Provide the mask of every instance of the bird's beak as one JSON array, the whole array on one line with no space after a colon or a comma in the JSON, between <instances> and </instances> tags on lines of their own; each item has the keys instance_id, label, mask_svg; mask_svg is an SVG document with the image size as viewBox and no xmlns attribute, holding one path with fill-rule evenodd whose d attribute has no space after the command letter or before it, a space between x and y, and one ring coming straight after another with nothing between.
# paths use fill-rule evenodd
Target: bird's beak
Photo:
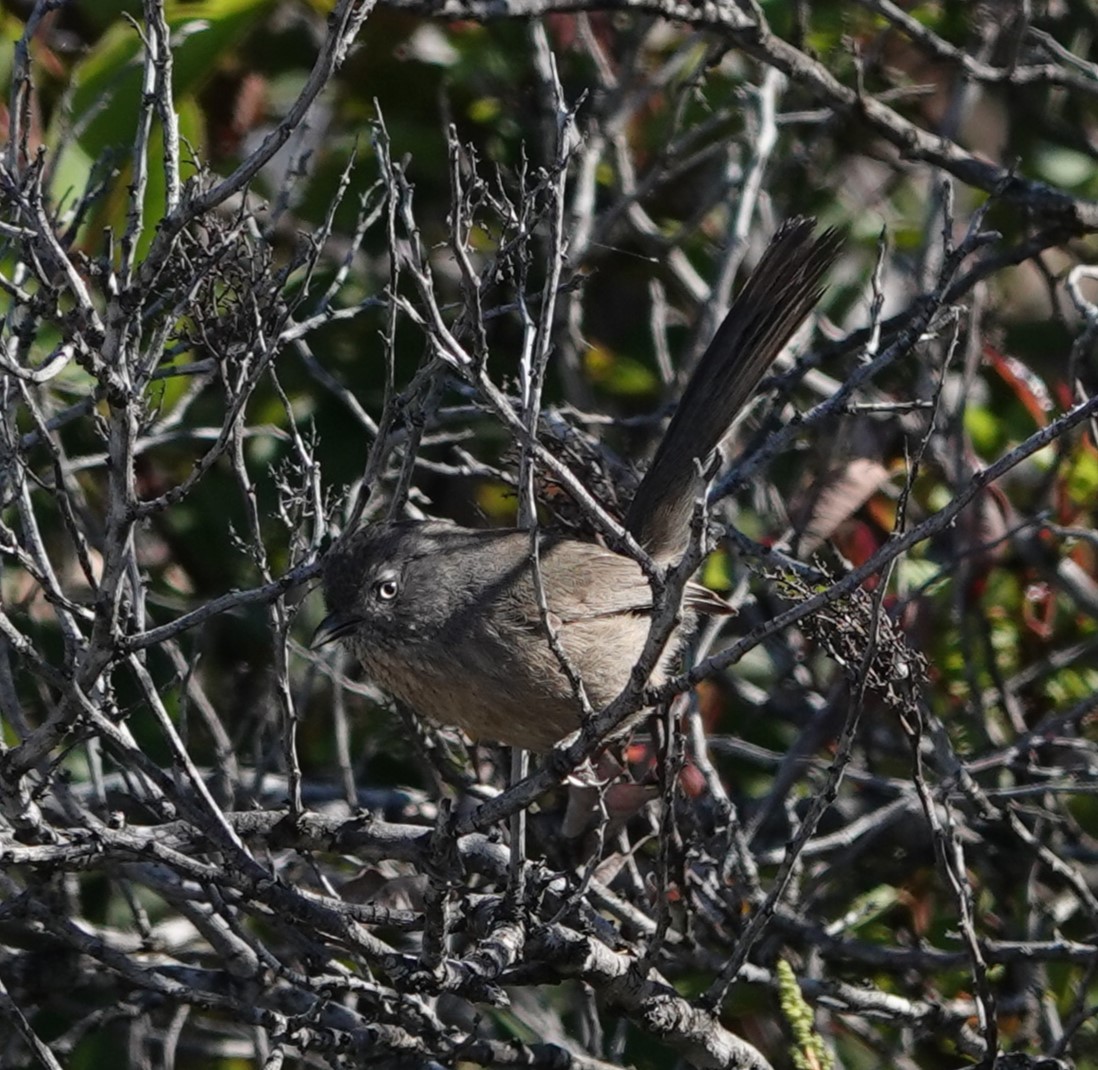
<instances>
[{"instance_id":1,"label":"bird's beak","mask_svg":"<svg viewBox=\"0 0 1098 1070\"><path fill-rule=\"evenodd\" d=\"M323 619L315 631L310 644L310 649L315 650L345 636L354 630L361 622L361 618L353 615L337 612L333 612Z\"/></svg>"}]
</instances>

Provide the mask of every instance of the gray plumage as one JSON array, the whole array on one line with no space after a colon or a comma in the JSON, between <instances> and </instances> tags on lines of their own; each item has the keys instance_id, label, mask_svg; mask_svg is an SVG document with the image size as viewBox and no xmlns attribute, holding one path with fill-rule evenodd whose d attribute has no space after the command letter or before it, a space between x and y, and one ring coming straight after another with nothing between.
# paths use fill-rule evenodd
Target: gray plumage
<instances>
[{"instance_id":1,"label":"gray plumage","mask_svg":"<svg viewBox=\"0 0 1098 1070\"><path fill-rule=\"evenodd\" d=\"M329 614L317 635L320 643L341 637L374 680L413 709L438 723L460 727L470 736L544 751L579 725L579 704L546 636L535 595L527 530L474 530L434 521L369 525L349 534L332 548L325 563L323 583ZM706 460L773 361L819 298L821 278L837 253L838 240L832 231L814 239L812 219L795 219L782 226L702 357L626 516L625 526L659 563L668 563L687 547L693 502L704 490L695 462ZM592 707L603 708L624 688L650 628L651 590L643 571L633 560L591 543L542 533L538 553L551 624L571 665L580 673ZM721 604L713 593L692 585L684 599L682 620L651 678L657 685L670 673L682 641L695 628L696 614Z\"/></svg>"},{"instance_id":2,"label":"gray plumage","mask_svg":"<svg viewBox=\"0 0 1098 1070\"><path fill-rule=\"evenodd\" d=\"M665 561L680 556L687 544L693 504L704 490L694 459L705 461L728 432L733 421L781 351L822 295L821 279L837 254L840 239L832 229L813 241L814 220L795 217L780 228L705 351L683 393L656 454L626 514L625 525L656 560Z\"/></svg>"}]
</instances>

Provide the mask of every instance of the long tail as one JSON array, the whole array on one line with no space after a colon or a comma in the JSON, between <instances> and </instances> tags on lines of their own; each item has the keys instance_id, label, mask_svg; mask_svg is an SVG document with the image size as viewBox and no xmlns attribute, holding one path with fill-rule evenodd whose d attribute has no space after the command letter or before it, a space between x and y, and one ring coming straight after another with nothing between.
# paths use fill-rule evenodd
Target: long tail
<instances>
[{"instance_id":1,"label":"long tail","mask_svg":"<svg viewBox=\"0 0 1098 1070\"><path fill-rule=\"evenodd\" d=\"M798 216L785 222L778 230L696 367L651 464L627 512L625 526L657 561L670 559L685 550L694 502L704 489L695 460L705 461L727 433L731 424L773 362L822 295L821 280L838 253L841 242L834 229L814 237L815 219Z\"/></svg>"}]
</instances>

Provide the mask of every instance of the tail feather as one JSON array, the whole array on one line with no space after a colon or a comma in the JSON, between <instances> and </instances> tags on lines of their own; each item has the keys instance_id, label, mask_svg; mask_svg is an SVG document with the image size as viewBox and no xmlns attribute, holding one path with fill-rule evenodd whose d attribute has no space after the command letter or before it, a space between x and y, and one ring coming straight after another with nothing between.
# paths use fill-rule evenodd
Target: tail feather
<instances>
[{"instance_id":1,"label":"tail feather","mask_svg":"<svg viewBox=\"0 0 1098 1070\"><path fill-rule=\"evenodd\" d=\"M815 219L798 217L783 223L721 324L688 383L662 441L626 515L625 526L656 559L669 559L686 549L694 500L704 490L695 461L704 461L726 435L731 424L773 362L823 294L822 279L839 251L840 239L833 229L815 237Z\"/></svg>"}]
</instances>

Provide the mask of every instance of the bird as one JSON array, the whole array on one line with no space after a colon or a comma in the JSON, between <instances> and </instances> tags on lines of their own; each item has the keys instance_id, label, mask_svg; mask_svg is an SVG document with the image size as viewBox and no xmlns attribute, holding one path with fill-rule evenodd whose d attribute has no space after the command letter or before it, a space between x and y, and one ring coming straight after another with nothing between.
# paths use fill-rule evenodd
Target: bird
<instances>
[{"instance_id":1,"label":"bird","mask_svg":"<svg viewBox=\"0 0 1098 1070\"><path fill-rule=\"evenodd\" d=\"M375 683L432 723L461 728L470 738L546 752L581 726L582 705L553 645L546 624L581 681L592 709L603 709L625 688L648 635L654 599L649 577L634 558L596 543L542 529L537 533L537 560L548 613L539 608L529 529L474 529L439 520L400 520L364 524L340 537L327 552L321 572L327 614L314 635L314 648L341 639ZM624 527L661 569L677 561L688 547L694 504L706 490L705 465L773 362L822 296L824 277L842 245L834 229L817 235L815 219L797 216L780 226L697 364L651 462L624 516ZM657 686L671 675L699 616L724 604L714 592L691 582L684 590L680 619L648 681Z\"/></svg>"}]
</instances>

